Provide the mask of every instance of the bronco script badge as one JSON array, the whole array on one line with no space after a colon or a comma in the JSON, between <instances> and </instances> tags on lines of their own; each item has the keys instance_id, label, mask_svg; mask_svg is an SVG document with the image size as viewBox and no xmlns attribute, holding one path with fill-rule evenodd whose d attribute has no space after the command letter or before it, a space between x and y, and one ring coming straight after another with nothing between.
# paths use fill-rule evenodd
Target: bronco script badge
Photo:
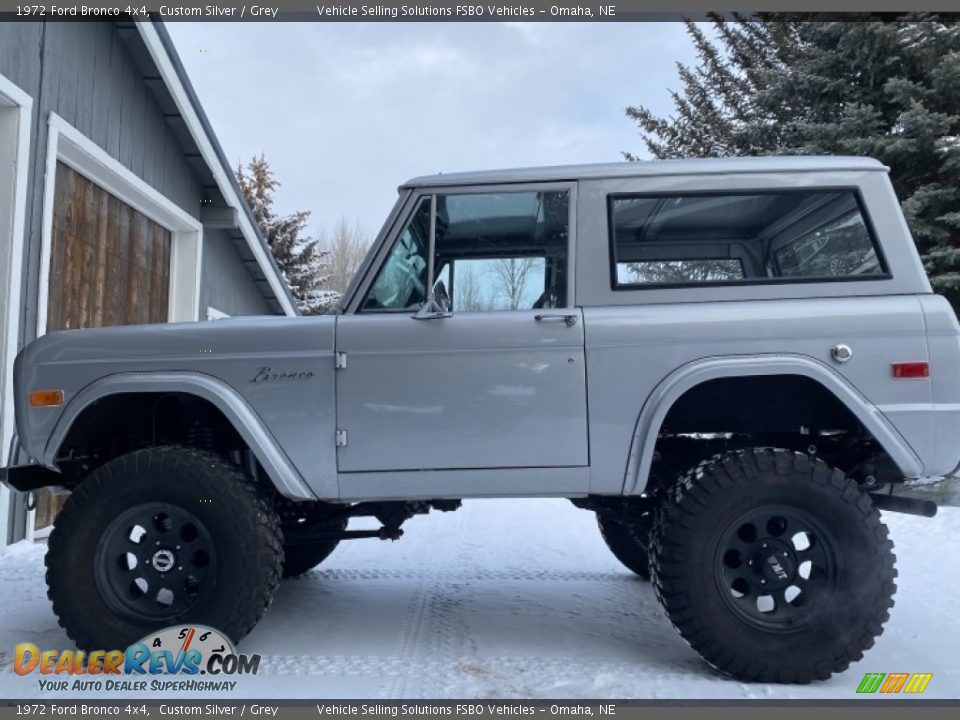
<instances>
[{"instance_id":1,"label":"bronco script badge","mask_svg":"<svg viewBox=\"0 0 960 720\"><path fill-rule=\"evenodd\" d=\"M258 369L256 375L249 381L252 383L261 383L290 380L310 380L314 375L313 371L295 372L288 372L280 370L273 370L270 366L265 366Z\"/></svg>"}]
</instances>

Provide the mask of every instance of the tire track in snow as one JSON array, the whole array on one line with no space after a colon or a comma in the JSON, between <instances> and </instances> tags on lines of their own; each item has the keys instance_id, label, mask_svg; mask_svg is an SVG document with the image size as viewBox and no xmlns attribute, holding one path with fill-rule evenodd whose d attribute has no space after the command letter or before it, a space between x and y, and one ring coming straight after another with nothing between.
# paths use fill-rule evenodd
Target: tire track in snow
<instances>
[{"instance_id":1,"label":"tire track in snow","mask_svg":"<svg viewBox=\"0 0 960 720\"><path fill-rule=\"evenodd\" d=\"M359 569L333 569L312 571L314 576L325 581L350 581L365 580L378 581L401 580L428 580L503 581L598 582L617 582L634 584L638 581L627 572L602 572L524 569L502 570L489 570L468 568L461 570L438 570L425 564L421 569L401 570Z\"/></svg>"},{"instance_id":2,"label":"tire track in snow","mask_svg":"<svg viewBox=\"0 0 960 720\"><path fill-rule=\"evenodd\" d=\"M379 699L388 699L406 697L409 683L415 675L412 671L413 663L419 648L430 606L430 589L436 574L429 572L436 552L436 543L427 544L429 551L418 558L424 571L398 571L398 576L391 580L417 580L417 587L408 603L400 633L399 654L404 663L403 668L395 674L391 683L381 685ZM384 571L378 569L370 571L353 571L343 579L367 581L380 578ZM325 571L336 574L337 570Z\"/></svg>"},{"instance_id":3,"label":"tire track in snow","mask_svg":"<svg viewBox=\"0 0 960 720\"><path fill-rule=\"evenodd\" d=\"M503 692L512 683L511 694L549 695L552 690L570 684L581 686L585 677L593 677L604 685L612 679L631 680L639 670L654 677L659 681L689 679L692 673L704 680L704 671L701 665L658 670L652 674L649 668L635 662L524 656L461 658L452 662L446 657L410 657L330 656L322 658L306 656L267 655L261 658L261 674L320 677L364 677L423 678L431 680L421 688L415 688L407 682L402 683L413 692L384 699L463 696L464 692L474 696L479 692ZM732 683L718 674L714 679L718 683ZM753 692L761 691L762 686L750 686ZM422 693L416 690L430 690L435 692ZM550 685L543 684L549 678Z\"/></svg>"}]
</instances>

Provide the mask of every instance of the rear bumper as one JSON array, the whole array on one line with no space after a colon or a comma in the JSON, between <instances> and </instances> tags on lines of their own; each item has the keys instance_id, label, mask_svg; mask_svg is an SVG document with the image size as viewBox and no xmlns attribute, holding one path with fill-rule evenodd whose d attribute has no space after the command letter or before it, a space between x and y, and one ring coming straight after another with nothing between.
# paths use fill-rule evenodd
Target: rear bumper
<instances>
[{"instance_id":1,"label":"rear bumper","mask_svg":"<svg viewBox=\"0 0 960 720\"><path fill-rule=\"evenodd\" d=\"M50 486L60 485L64 482L62 474L39 465L25 465L0 468L0 482L13 490L21 492L27 492Z\"/></svg>"}]
</instances>

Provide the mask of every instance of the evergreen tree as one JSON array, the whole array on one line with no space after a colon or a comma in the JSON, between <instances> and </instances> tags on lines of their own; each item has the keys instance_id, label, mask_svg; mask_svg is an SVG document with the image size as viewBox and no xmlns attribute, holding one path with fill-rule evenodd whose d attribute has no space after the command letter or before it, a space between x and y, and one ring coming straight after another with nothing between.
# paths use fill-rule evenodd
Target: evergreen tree
<instances>
[{"instance_id":1,"label":"evergreen tree","mask_svg":"<svg viewBox=\"0 0 960 720\"><path fill-rule=\"evenodd\" d=\"M703 157L781 154L869 155L891 167L891 178L934 288L960 309L960 27L952 20L918 14L893 17L862 16L855 21L812 21L782 14L765 14L755 18L713 16L709 31L689 22L686 27L699 56L696 67L679 66L681 89L672 92L674 111L669 117L658 117L643 107L629 107L626 114L637 122L648 151L654 158Z\"/></svg>"},{"instance_id":2,"label":"evergreen tree","mask_svg":"<svg viewBox=\"0 0 960 720\"><path fill-rule=\"evenodd\" d=\"M281 185L276 179L265 156L253 157L246 167L239 165L236 174L240 187L266 241L303 314L319 314L325 312L337 299L337 294L323 289L325 257L326 253L320 249L319 242L305 235L305 228L310 215L309 211L301 211L286 215L278 215L274 209L275 192Z\"/></svg>"}]
</instances>

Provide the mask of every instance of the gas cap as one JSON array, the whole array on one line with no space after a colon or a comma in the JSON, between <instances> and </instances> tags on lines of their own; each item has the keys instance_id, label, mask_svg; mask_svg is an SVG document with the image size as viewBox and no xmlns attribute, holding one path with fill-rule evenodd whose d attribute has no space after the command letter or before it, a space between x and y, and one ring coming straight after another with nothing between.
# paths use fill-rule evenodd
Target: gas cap
<instances>
[{"instance_id":1,"label":"gas cap","mask_svg":"<svg viewBox=\"0 0 960 720\"><path fill-rule=\"evenodd\" d=\"M831 356L833 360L839 363L844 363L848 361L852 358L853 354L852 348L845 344L837 344L831 348Z\"/></svg>"}]
</instances>

